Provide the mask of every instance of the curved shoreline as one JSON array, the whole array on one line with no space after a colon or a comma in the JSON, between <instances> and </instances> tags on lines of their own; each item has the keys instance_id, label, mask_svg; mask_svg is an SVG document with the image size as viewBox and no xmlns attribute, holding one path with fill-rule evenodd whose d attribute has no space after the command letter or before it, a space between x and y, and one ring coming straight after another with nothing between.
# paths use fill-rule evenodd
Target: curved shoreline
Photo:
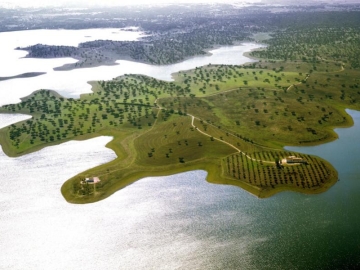
<instances>
[{"instance_id":1,"label":"curved shoreline","mask_svg":"<svg viewBox=\"0 0 360 270\"><path fill-rule=\"evenodd\" d=\"M145 166L143 170L139 170L127 172L122 180L114 183L104 192L93 193L94 196L74 196L71 191L73 182L78 181L79 177L83 178L83 176L92 174L96 175L95 171L109 171L105 168L112 166L110 163L116 163L116 160L107 164L102 165L79 174L66 181L61 188L61 192L65 199L70 203L80 204L97 202L110 196L119 190L129 185L146 177L166 176L196 170L203 170L207 172L206 182L207 181L214 184L221 184L237 186L245 190L251 194L259 198L268 198L283 191L291 191L306 194L318 194L326 191L338 181L338 173L329 162L321 158L316 157L333 169L332 170L331 176L323 186L306 190L299 187L291 187L284 185L278 185L272 188L262 189L259 188L243 181L239 181L229 178L224 175L223 168L218 159L210 159L206 158L201 161L197 160L190 161L189 163L177 165L172 164L167 166L153 168L150 172ZM116 155L119 156L119 152L111 147L110 144L115 144L113 140L105 146L115 151ZM241 153L243 154L239 149L228 143L224 142ZM194 128L193 122L194 117L190 115L192 119L192 124ZM245 154L246 158L253 159L251 158ZM207 134L197 130L207 136ZM267 161L259 161L263 163Z\"/></svg>"},{"instance_id":2,"label":"curved shoreline","mask_svg":"<svg viewBox=\"0 0 360 270\"><path fill-rule=\"evenodd\" d=\"M343 108L339 110L339 111L345 119L345 121L340 125L330 126L325 130L331 134L331 136L327 136L323 138L318 140L295 144L284 144L283 147L290 146L295 146L301 147L314 146L329 143L334 141L338 139L339 137L337 133L336 134L335 129L340 128L351 128L354 124L353 118L346 111L346 110L351 108ZM355 110L357 109L353 109L351 110Z\"/></svg>"},{"instance_id":3,"label":"curved shoreline","mask_svg":"<svg viewBox=\"0 0 360 270\"><path fill-rule=\"evenodd\" d=\"M303 191L305 189L282 186L281 185L271 189L261 189L241 181L235 181L224 176L222 170L219 160L215 161L204 157L202 160L194 160L184 164L173 164L166 166L159 166L149 171L148 168L143 168L147 171L127 171L124 179L111 184L111 186L103 192L96 193L95 196L85 198L81 196L77 198L71 195L70 186L73 181L80 176L94 171L106 170L113 162L96 167L81 173L66 181L61 188L61 192L67 201L73 203L84 203L95 202L103 199L109 196L118 190L142 178L152 176L161 176L170 175L187 171L202 169L208 172L207 181L212 183L236 185L246 190L252 194L260 198L266 198L282 191L294 191L312 194L323 192L337 182L337 174L332 176L328 184L318 189ZM334 140L339 137L334 130L336 128L347 127L351 127L354 123L352 118L344 109L337 107L342 116L344 114L344 122L337 126L323 128L335 136L328 136L322 139L304 144L295 144L296 146L313 145L319 145ZM53 145L72 140L84 140L103 135L102 132L79 136L72 139L67 139L44 145L39 145L21 153L10 153L9 148L4 145L4 152L10 156L18 156L33 152L48 146ZM126 156L128 153L121 149L121 145L116 146L115 142L115 138L105 146L114 150L118 158L122 156ZM145 133L142 132L138 135L140 136ZM238 148L228 144L236 149Z\"/></svg>"},{"instance_id":4,"label":"curved shoreline","mask_svg":"<svg viewBox=\"0 0 360 270\"><path fill-rule=\"evenodd\" d=\"M288 191L306 194L319 194L326 191L338 181L338 177L337 173L333 175L326 185L317 189L306 190L299 188L293 188L285 186L278 186L272 189L260 189L245 182L223 177L221 173L221 167L214 161L209 160L202 162L194 161L184 167L176 166L172 166L166 170L163 170L166 168L157 168L157 170L149 172L149 171L132 172L125 178L117 182L104 192L98 192L92 196L73 196L71 192L72 188L72 183L85 174L81 173L71 178L64 183L61 188L61 193L67 202L75 204L81 204L94 203L109 197L118 191L144 178L151 177L156 177L167 176L184 173L190 171L202 170L207 172L207 175L205 179L208 183L215 184L236 186L246 191L250 194L260 199L264 199L269 198L283 191ZM95 168L99 170L103 170L108 166L105 164Z\"/></svg>"}]
</instances>

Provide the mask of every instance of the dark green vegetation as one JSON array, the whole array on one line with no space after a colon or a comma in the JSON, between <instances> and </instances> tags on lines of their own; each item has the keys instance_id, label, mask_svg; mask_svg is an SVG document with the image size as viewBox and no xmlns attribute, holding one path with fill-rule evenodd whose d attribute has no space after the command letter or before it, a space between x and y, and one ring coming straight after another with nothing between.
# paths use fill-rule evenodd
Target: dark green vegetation
<instances>
[{"instance_id":1,"label":"dark green vegetation","mask_svg":"<svg viewBox=\"0 0 360 270\"><path fill-rule=\"evenodd\" d=\"M110 135L115 138L108 146L116 152L118 159L83 173L67 181L62 188L62 193L68 201L76 203L93 202L107 197L117 190L143 177L155 175L165 175L189 170L202 169L208 171L208 180L217 183L237 185L260 197L267 197L283 190L291 190L309 193L323 192L337 181L337 173L329 163L316 157L283 152L282 147L286 145L312 145L336 139L333 127L352 125L352 119L345 113L344 108L360 109L359 66L360 33L358 12L335 12L287 13L275 14L264 12L256 30L243 31L240 27L238 35L228 35L228 31L235 31L229 23L226 36L236 37L228 42L236 41L243 33L248 39L260 40L267 36L272 37L266 41L269 45L266 49L252 52L251 56L261 58L259 62L240 66L210 65L174 74L174 82L161 81L141 75L126 75L110 81L92 82L94 93L83 95L78 99L66 99L51 91L41 90L24 99L21 103L3 106L0 112L30 113L34 118L0 129L0 142L6 154L14 156L37 150L47 145L73 139L84 139L102 135ZM188 35L181 33L175 34L179 44L185 44L183 37L192 38L191 48L206 48L213 44L208 39L196 38L195 30ZM173 41L165 43L165 35L156 39L169 45L156 63L164 63L163 59L177 61L193 53L183 47L185 54L175 60L166 56L167 52L178 52L178 47L171 45ZM279 160L292 154L304 158L308 163L295 165L280 164ZM95 186L80 184L84 177L98 176L102 181ZM211 34L208 24L201 30ZM227 15L227 20L235 20L236 16ZM159 43L155 47L160 52L163 45ZM270 35L263 35L262 30L271 31ZM203 42L203 46L197 47L196 43ZM339 27L339 18L344 19ZM251 14L255 19L259 14Z\"/></svg>"}]
</instances>

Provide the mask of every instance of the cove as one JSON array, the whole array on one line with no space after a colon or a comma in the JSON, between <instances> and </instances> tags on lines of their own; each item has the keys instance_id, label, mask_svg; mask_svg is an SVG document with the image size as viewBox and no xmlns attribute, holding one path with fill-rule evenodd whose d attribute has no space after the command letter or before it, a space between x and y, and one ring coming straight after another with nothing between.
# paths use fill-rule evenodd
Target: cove
<instances>
[{"instance_id":1,"label":"cove","mask_svg":"<svg viewBox=\"0 0 360 270\"><path fill-rule=\"evenodd\" d=\"M360 179L360 173L357 165L360 164L360 144L359 140L360 128L360 112L358 111L346 109L346 112L354 119L354 126L347 128L336 128L334 131L339 135L339 139L332 142L315 146L303 147L285 147L286 150L295 151L313 155L317 155L327 160L334 165L334 167L338 170L340 179L339 183L333 187L335 190L337 185L340 188L349 188L349 191L353 190L352 187L360 188L360 181L355 181Z\"/></svg>"}]
</instances>

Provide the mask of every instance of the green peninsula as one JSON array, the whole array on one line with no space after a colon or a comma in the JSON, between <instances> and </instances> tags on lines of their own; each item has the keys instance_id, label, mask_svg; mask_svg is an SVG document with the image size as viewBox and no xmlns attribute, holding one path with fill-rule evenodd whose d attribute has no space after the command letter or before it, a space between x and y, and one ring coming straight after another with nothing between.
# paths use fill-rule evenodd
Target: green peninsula
<instances>
[{"instance_id":1,"label":"green peninsula","mask_svg":"<svg viewBox=\"0 0 360 270\"><path fill-rule=\"evenodd\" d=\"M109 163L84 172L68 180L62 187L62 193L67 201L74 203L87 203L103 199L120 189L143 177L165 175L202 168L208 172L207 180L214 183L237 185L259 197L268 197L280 191L291 190L307 193L317 193L325 191L337 181L337 172L328 162L317 157L284 151L283 145L309 145L336 139L333 127L338 126L348 126L352 123L344 110L349 104L335 85L353 79L355 70L344 72L344 67L333 62L319 63L317 72L311 71L311 63L294 63L274 61L256 63L240 66L210 65L174 74L175 82L167 82L141 75L126 75L110 81L91 82L93 93L81 95L80 99L65 98L52 91L40 90L23 99L21 103L2 106L0 113L23 113L33 115L31 119L0 129L0 141L6 155L15 156L38 150L46 146L74 139L86 139L102 135L109 135L115 138L106 146L116 151L117 159ZM286 159L293 155L303 162L287 164ZM93 184L83 180L97 176L101 181ZM329 80L333 82L333 87L328 85ZM360 96L356 90L351 94Z\"/></svg>"},{"instance_id":2,"label":"green peninsula","mask_svg":"<svg viewBox=\"0 0 360 270\"><path fill-rule=\"evenodd\" d=\"M207 181L214 183L236 185L263 199L284 190L308 193L322 193L338 181L338 174L331 164L319 157L284 151L283 146L313 145L331 141L337 138L334 127L349 127L354 123L345 108L360 110L359 70L360 64L359 28L355 27L358 17L343 15L348 21L346 30L333 24L331 20L325 20L326 24L314 24L311 20L271 33L255 33L250 39L267 43L267 48L250 52L249 56L258 59L258 62L242 65L209 65L173 74L174 81L168 82L141 75L129 74L107 81L90 81L93 93L82 95L79 99L65 98L50 90L38 90L18 103L1 106L0 113L18 113L31 114L32 118L0 129L0 144L7 155L16 156L39 150L44 147L71 140L82 140L103 135L112 136L113 140L107 146L116 152L117 158L113 161L81 173L65 182L61 190L66 200L72 203L90 203L106 198L118 190L144 177L167 175L191 170L202 169L208 172Z\"/></svg>"}]
</instances>

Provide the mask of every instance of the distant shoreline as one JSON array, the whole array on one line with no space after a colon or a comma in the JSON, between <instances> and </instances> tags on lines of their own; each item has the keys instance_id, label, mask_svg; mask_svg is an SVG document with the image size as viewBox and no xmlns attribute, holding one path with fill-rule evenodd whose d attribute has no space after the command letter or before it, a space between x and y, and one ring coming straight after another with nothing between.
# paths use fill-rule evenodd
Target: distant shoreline
<instances>
[{"instance_id":1,"label":"distant shoreline","mask_svg":"<svg viewBox=\"0 0 360 270\"><path fill-rule=\"evenodd\" d=\"M46 74L46 72L30 72L28 73L24 73L17 75L14 76L0 77L0 81L4 81L14 79L24 78L28 78L40 76Z\"/></svg>"},{"instance_id":2,"label":"distant shoreline","mask_svg":"<svg viewBox=\"0 0 360 270\"><path fill-rule=\"evenodd\" d=\"M108 59L99 61L98 59L82 58L74 56L70 57L78 62L65 64L64 65L53 68L53 70L58 71L69 71L77 69L90 68L94 67L107 66L112 66L119 65L118 61L128 61L155 66L163 66L177 64L196 57L205 56L210 56L212 55L211 51L221 48L226 47L230 47L241 46L245 43L250 43L259 45L259 47L251 50L250 52L244 52L242 55L252 60L258 61L259 59L253 57L248 54L254 50L260 50L268 45L261 43L256 43L252 41L245 41L236 41L229 45L224 45L216 44L208 48L203 49L203 54L189 55L178 61L167 63L158 64L149 62L142 59L134 59L129 55L125 53L110 56L108 55ZM24 58L44 59L40 57L34 57L26 55ZM62 57L53 57L56 58L64 58ZM243 64L250 63L247 62Z\"/></svg>"}]
</instances>

